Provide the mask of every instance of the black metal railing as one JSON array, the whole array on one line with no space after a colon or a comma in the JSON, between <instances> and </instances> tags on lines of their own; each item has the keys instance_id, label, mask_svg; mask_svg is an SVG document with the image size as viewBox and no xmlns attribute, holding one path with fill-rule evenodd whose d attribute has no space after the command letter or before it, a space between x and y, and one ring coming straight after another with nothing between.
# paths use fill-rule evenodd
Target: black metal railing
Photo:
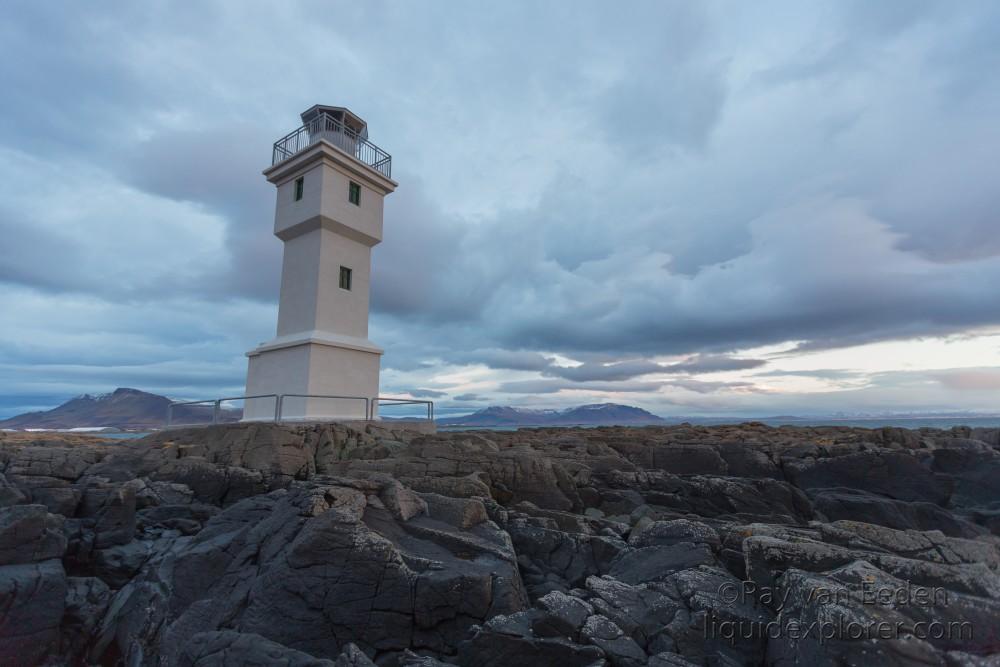
<instances>
[{"instance_id":1,"label":"black metal railing","mask_svg":"<svg viewBox=\"0 0 1000 667\"><path fill-rule=\"evenodd\" d=\"M272 157L272 166L294 155L320 139L325 140L374 169L386 177L391 179L391 156L370 141L363 135L327 113L321 112L312 120L274 143Z\"/></svg>"}]
</instances>

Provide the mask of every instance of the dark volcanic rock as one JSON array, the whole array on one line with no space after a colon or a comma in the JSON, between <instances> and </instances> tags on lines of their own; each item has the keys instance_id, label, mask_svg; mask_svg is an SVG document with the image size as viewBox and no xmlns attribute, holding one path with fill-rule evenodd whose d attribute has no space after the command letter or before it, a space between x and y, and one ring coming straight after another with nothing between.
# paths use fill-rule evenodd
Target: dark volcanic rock
<instances>
[{"instance_id":1,"label":"dark volcanic rock","mask_svg":"<svg viewBox=\"0 0 1000 667\"><path fill-rule=\"evenodd\" d=\"M318 659L306 653L292 649L254 634L229 631L196 633L185 645L177 663L179 667L242 667L246 665L280 665L284 667L373 667L371 660L353 644L348 644L343 653L334 660Z\"/></svg>"},{"instance_id":2,"label":"dark volcanic rock","mask_svg":"<svg viewBox=\"0 0 1000 667\"><path fill-rule=\"evenodd\" d=\"M843 519L865 521L897 529L939 530L947 535L961 537L973 537L986 533L987 529L952 513L932 503L899 501L856 489L812 489L809 493L816 510L831 520Z\"/></svg>"},{"instance_id":3,"label":"dark volcanic rock","mask_svg":"<svg viewBox=\"0 0 1000 667\"><path fill-rule=\"evenodd\" d=\"M84 655L90 637L103 617L111 598L111 591L105 583L96 577L68 577L67 582L67 590L61 631L62 639L61 654L68 656Z\"/></svg>"},{"instance_id":4,"label":"dark volcanic rock","mask_svg":"<svg viewBox=\"0 0 1000 667\"><path fill-rule=\"evenodd\" d=\"M1000 662L1000 512L998 431L766 427L752 423L735 426L561 429L423 435L371 425L361 431L344 425L228 425L163 432L131 443L56 438L0 438L0 664L7 665L318 666L565 665L696 665L873 664L982 665ZM787 632L789 622L822 625L836 620L894 628L892 636L871 640L839 636L823 641ZM873 586L890 591L936 590L935 605L867 599ZM970 635L956 639L920 635L931 622L950 624Z\"/></svg>"},{"instance_id":5,"label":"dark volcanic rock","mask_svg":"<svg viewBox=\"0 0 1000 667\"><path fill-rule=\"evenodd\" d=\"M67 590L67 577L59 560L47 560L42 562L0 566L0 665L28 665L41 664L47 656L58 655Z\"/></svg>"},{"instance_id":6,"label":"dark volcanic rock","mask_svg":"<svg viewBox=\"0 0 1000 667\"><path fill-rule=\"evenodd\" d=\"M61 558L65 552L68 542L63 530L63 516L50 514L42 505L21 505L12 507L0 508L0 565L28 563Z\"/></svg>"},{"instance_id":7,"label":"dark volcanic rock","mask_svg":"<svg viewBox=\"0 0 1000 667\"><path fill-rule=\"evenodd\" d=\"M845 487L863 490L898 500L927 502L944 506L951 494L952 482L933 471L913 454L900 452L871 452L859 452L841 456L809 460L785 460L784 468L793 484L802 489Z\"/></svg>"},{"instance_id":8,"label":"dark volcanic rock","mask_svg":"<svg viewBox=\"0 0 1000 667\"><path fill-rule=\"evenodd\" d=\"M716 563L711 550L707 545L685 542L673 544L643 547L620 554L611 564L608 570L609 575L623 582L634 584L659 580L677 571L693 568L703 564L708 565Z\"/></svg>"},{"instance_id":9,"label":"dark volcanic rock","mask_svg":"<svg viewBox=\"0 0 1000 667\"><path fill-rule=\"evenodd\" d=\"M721 542L717 531L707 524L684 519L650 522L639 531L634 532L629 538L629 545L638 548L652 546L667 546L684 543L704 544L716 549L720 546Z\"/></svg>"},{"instance_id":10,"label":"dark volcanic rock","mask_svg":"<svg viewBox=\"0 0 1000 667\"><path fill-rule=\"evenodd\" d=\"M3 474L0 474L0 507L4 507L19 504L27 501L27 496L15 485L9 482Z\"/></svg>"},{"instance_id":11,"label":"dark volcanic rock","mask_svg":"<svg viewBox=\"0 0 1000 667\"><path fill-rule=\"evenodd\" d=\"M953 485L951 500L952 506L961 508L994 505L998 502L996 487L997 481L1000 476L1000 453L991 449L984 449L963 447L958 449L942 448L934 451L933 470L951 481Z\"/></svg>"},{"instance_id":12,"label":"dark volcanic rock","mask_svg":"<svg viewBox=\"0 0 1000 667\"><path fill-rule=\"evenodd\" d=\"M472 628L472 637L459 646L458 664L488 667L505 667L509 665L565 665L569 667L583 667L599 663L605 656L605 652L597 646L584 645L563 637L534 637L531 625L531 620L526 612L509 616L498 616L491 618L484 626Z\"/></svg>"},{"instance_id":13,"label":"dark volcanic rock","mask_svg":"<svg viewBox=\"0 0 1000 667\"><path fill-rule=\"evenodd\" d=\"M143 644L143 659L162 656L174 661L176 648L195 630L230 628L252 634L323 657L335 657L351 641L371 654L417 647L452 653L471 623L516 610L525 604L513 551L506 536L494 526L483 525L464 531L423 516L425 509L417 497L393 481L346 480L329 483L296 483L290 488L239 502L211 519L197 536L178 540L117 595L113 604L125 614L145 607L158 624L154 631L146 625L116 636L117 652L137 656L135 647ZM245 568L252 564L254 576L248 579ZM170 591L168 600L159 592Z\"/></svg>"}]
</instances>

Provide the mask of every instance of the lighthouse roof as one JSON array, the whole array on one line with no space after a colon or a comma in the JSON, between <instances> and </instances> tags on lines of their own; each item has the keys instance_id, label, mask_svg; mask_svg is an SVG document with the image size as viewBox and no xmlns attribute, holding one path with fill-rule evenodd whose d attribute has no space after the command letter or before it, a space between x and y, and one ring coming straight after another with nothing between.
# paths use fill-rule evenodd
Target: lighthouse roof
<instances>
[{"instance_id":1,"label":"lighthouse roof","mask_svg":"<svg viewBox=\"0 0 1000 667\"><path fill-rule=\"evenodd\" d=\"M304 124L309 124L310 121L319 115L325 113L341 121L348 127L356 132L363 137L367 137L367 127L365 121L345 107L316 104L302 113L301 118Z\"/></svg>"}]
</instances>

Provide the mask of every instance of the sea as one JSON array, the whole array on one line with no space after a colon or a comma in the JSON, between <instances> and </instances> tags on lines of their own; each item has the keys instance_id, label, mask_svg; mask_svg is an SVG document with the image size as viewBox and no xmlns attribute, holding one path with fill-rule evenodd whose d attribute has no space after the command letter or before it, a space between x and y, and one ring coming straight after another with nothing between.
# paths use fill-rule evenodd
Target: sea
<instances>
[{"instance_id":1,"label":"sea","mask_svg":"<svg viewBox=\"0 0 1000 667\"><path fill-rule=\"evenodd\" d=\"M989 416L985 417L921 417L889 418L798 418L794 419L780 418L729 417L725 418L699 417L687 417L679 419L666 419L661 425L677 425L683 423L706 426L736 424L748 422L758 422L773 426L843 426L873 429L885 427L898 427L912 429L926 428L949 429L958 426L966 426L974 428L1000 428L1000 416ZM594 425L561 426L541 425L532 427L527 425L511 426L459 426L439 425L438 431L459 431L480 430L515 431L521 428L598 428Z\"/></svg>"},{"instance_id":2,"label":"sea","mask_svg":"<svg viewBox=\"0 0 1000 667\"><path fill-rule=\"evenodd\" d=\"M675 425L683 423L707 426L737 424L753 421L773 426L844 426L874 429L888 426L915 429L924 428L947 429L958 426L989 428L1000 428L1000 416L986 416L982 417L943 417L869 418L754 418L750 417L738 418L687 417L678 419L668 419L660 425ZM464 426L439 425L437 430L450 432L480 430L505 431L515 431L521 428L597 428L597 425L582 425L561 425ZM120 440L136 439L149 435L153 431L137 432L91 432L85 434L109 439ZM82 430L75 429L67 432L81 433Z\"/></svg>"}]
</instances>

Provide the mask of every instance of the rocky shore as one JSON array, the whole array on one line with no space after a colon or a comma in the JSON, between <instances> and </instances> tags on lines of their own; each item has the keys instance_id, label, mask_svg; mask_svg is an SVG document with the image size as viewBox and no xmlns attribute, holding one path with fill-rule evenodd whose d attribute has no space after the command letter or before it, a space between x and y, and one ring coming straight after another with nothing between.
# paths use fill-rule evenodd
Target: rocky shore
<instances>
[{"instance_id":1,"label":"rocky shore","mask_svg":"<svg viewBox=\"0 0 1000 667\"><path fill-rule=\"evenodd\" d=\"M1000 431L768 427L745 423L740 426L555 429L422 435L374 427L233 425L164 432L131 442L45 435L0 439L0 665L334 666L361 665L614 665L1000 665Z\"/></svg>"}]
</instances>

